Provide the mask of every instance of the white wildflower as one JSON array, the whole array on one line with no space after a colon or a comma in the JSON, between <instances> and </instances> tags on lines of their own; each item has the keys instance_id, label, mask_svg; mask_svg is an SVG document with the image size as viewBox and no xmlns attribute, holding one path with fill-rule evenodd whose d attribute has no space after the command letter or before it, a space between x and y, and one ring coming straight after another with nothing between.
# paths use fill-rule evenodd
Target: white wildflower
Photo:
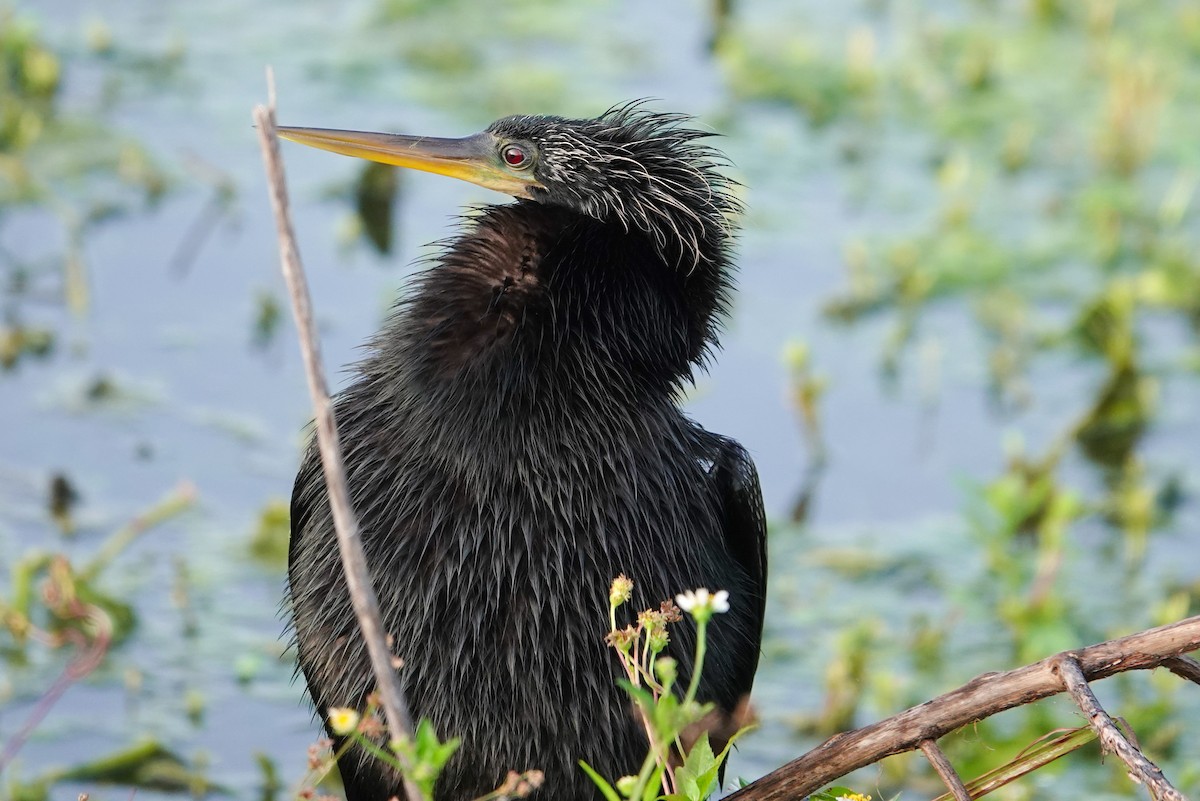
<instances>
[{"instance_id":1,"label":"white wildflower","mask_svg":"<svg viewBox=\"0 0 1200 801\"><path fill-rule=\"evenodd\" d=\"M676 604L683 610L698 618L709 619L713 613L726 613L729 609L729 593L724 589L711 594L707 588L699 588L676 595Z\"/></svg>"},{"instance_id":2,"label":"white wildflower","mask_svg":"<svg viewBox=\"0 0 1200 801\"><path fill-rule=\"evenodd\" d=\"M725 590L721 590L714 593L711 603L711 607L714 612L719 613L725 613L729 611L729 593Z\"/></svg>"}]
</instances>

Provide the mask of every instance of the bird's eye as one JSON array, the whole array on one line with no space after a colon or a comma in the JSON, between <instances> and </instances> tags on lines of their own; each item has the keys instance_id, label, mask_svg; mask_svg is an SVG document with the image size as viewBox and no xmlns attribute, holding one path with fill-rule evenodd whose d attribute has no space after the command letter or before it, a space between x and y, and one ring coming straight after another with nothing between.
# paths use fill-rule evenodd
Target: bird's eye
<instances>
[{"instance_id":1,"label":"bird's eye","mask_svg":"<svg viewBox=\"0 0 1200 801\"><path fill-rule=\"evenodd\" d=\"M523 168L528 166L530 162L530 157L525 149L516 145L508 145L503 149L502 154L503 159L508 166L516 168Z\"/></svg>"}]
</instances>

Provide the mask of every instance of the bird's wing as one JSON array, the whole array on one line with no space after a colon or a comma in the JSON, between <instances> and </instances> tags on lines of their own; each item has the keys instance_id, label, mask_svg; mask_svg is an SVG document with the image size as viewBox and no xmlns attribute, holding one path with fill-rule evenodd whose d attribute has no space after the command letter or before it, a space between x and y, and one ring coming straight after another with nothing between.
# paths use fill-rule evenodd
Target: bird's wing
<instances>
[{"instance_id":1,"label":"bird's wing","mask_svg":"<svg viewBox=\"0 0 1200 801\"><path fill-rule=\"evenodd\" d=\"M740 444L728 438L719 438L712 471L722 510L724 535L729 552L745 570L749 580L749 597L733 601L751 604L753 626L752 637L754 652L748 663L748 673L744 678L744 694L749 692L757 665L765 612L767 580L767 523L757 471L750 456Z\"/></svg>"},{"instance_id":2,"label":"bird's wing","mask_svg":"<svg viewBox=\"0 0 1200 801\"><path fill-rule=\"evenodd\" d=\"M721 512L724 537L729 553L745 570L748 582L739 595L731 598L731 604L748 604L745 650L732 656L732 694L721 700L721 705L731 717L726 725L729 730L721 733L713 732L714 748L723 749L734 728L740 727L744 721L738 720L741 703L751 691L759 660L765 611L767 576L767 524L758 474L750 456L740 444L728 438L717 437L711 471ZM724 784L726 764L722 764L718 774L719 783Z\"/></svg>"}]
</instances>

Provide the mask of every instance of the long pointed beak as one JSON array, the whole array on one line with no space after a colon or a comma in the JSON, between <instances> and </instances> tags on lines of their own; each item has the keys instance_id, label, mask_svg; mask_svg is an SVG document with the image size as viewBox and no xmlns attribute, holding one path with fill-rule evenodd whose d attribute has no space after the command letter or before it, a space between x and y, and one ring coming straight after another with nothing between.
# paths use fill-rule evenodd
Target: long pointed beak
<instances>
[{"instance_id":1,"label":"long pointed beak","mask_svg":"<svg viewBox=\"0 0 1200 801\"><path fill-rule=\"evenodd\" d=\"M456 178L518 197L530 197L529 188L539 184L531 171L518 173L503 166L497 153L498 141L493 134L486 132L463 138L440 138L314 128L280 127L278 136L298 143L350 156L401 167L420 170Z\"/></svg>"}]
</instances>

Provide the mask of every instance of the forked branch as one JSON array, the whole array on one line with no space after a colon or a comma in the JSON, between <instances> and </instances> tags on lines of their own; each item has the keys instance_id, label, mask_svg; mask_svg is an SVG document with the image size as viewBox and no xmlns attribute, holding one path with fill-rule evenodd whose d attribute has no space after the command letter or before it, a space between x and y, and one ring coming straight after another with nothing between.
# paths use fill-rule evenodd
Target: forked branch
<instances>
[{"instance_id":1,"label":"forked branch","mask_svg":"<svg viewBox=\"0 0 1200 801\"><path fill-rule=\"evenodd\" d=\"M727 797L732 801L788 801L806 796L850 772L896 754L911 751L960 728L1000 712L1065 691L1063 679L1057 667L1065 655L1075 661L1086 682L1102 679L1126 671L1165 667L1186 680L1197 681L1200 676L1200 663L1183 655L1200 648L1200 615L1177 622L1053 657L1009 672L983 674L960 688L874 724L856 730L835 735L811 751Z\"/></svg>"},{"instance_id":2,"label":"forked branch","mask_svg":"<svg viewBox=\"0 0 1200 801\"><path fill-rule=\"evenodd\" d=\"M1091 690L1078 661L1074 654L1064 653L1054 658L1053 668L1060 676L1064 686L1088 719L1089 723L1097 733L1104 750L1113 753L1129 767L1131 776L1146 785L1154 798L1164 801L1186 801L1185 797L1168 782L1159 768L1140 751L1120 730Z\"/></svg>"}]
</instances>

